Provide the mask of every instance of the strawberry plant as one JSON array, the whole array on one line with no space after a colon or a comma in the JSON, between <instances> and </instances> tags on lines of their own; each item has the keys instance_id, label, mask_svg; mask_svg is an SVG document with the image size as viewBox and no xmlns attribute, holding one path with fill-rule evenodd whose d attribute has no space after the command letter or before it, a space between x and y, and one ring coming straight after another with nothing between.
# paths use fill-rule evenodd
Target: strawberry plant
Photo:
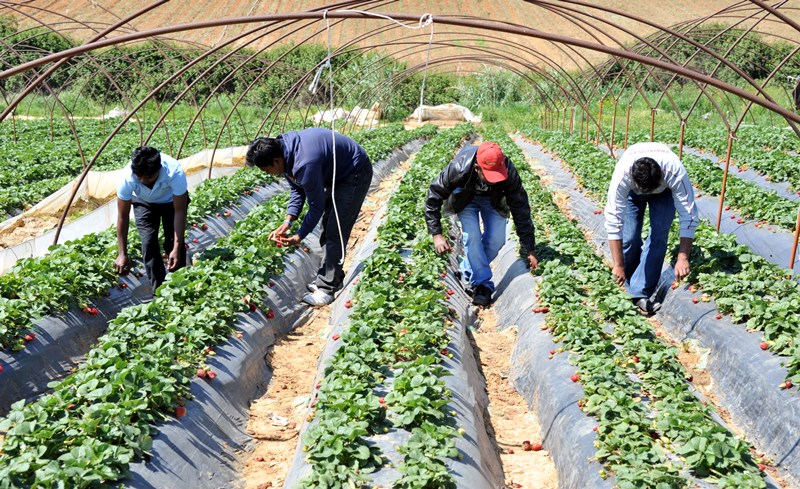
<instances>
[{"instance_id":1,"label":"strawberry plant","mask_svg":"<svg viewBox=\"0 0 800 489\"><path fill-rule=\"evenodd\" d=\"M119 479L130 461L145 454L151 447L154 423L167 419L167 413L177 412L190 397L189 385L210 346L230 337L237 312L248 309L240 297L261 295L274 274L281 273L284 257L289 249L270 246L267 234L282 221L287 196L275 197L238 223L234 231L201 256L195 266L174 272L151 303L125 309L110 324L108 330L75 373L52 386L53 392L30 404L16 403L7 417L0 422L0 430L5 432L0 459L0 479L9 487L52 486L83 487Z\"/></svg>"}]
</instances>

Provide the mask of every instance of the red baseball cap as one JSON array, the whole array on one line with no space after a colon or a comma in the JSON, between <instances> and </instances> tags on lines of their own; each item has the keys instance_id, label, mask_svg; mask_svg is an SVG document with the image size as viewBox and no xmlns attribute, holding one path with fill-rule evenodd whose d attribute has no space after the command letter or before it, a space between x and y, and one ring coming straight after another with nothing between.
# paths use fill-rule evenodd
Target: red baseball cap
<instances>
[{"instance_id":1,"label":"red baseball cap","mask_svg":"<svg viewBox=\"0 0 800 489\"><path fill-rule=\"evenodd\" d=\"M485 180L489 183L497 183L506 180L508 177L507 169L505 163L505 156L500 147L494 142L487 141L482 143L479 147L476 154L476 159L482 171Z\"/></svg>"}]
</instances>

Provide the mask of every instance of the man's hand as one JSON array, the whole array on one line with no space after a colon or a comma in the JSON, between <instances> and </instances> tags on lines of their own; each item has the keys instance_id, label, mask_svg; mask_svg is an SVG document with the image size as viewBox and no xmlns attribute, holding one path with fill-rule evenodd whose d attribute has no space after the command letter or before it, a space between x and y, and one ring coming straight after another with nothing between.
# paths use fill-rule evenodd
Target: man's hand
<instances>
[{"instance_id":1,"label":"man's hand","mask_svg":"<svg viewBox=\"0 0 800 489\"><path fill-rule=\"evenodd\" d=\"M528 255L528 259L529 265L531 270L535 270L538 266L539 260L535 253L531 251Z\"/></svg>"},{"instance_id":2,"label":"man's hand","mask_svg":"<svg viewBox=\"0 0 800 489\"><path fill-rule=\"evenodd\" d=\"M286 234L290 227L287 223L282 223L281 225L269 234L268 239L275 242L282 242L282 240L286 239Z\"/></svg>"},{"instance_id":3,"label":"man's hand","mask_svg":"<svg viewBox=\"0 0 800 489\"><path fill-rule=\"evenodd\" d=\"M167 264L167 270L171 272L177 269L179 265L180 261L180 251L176 246L170 253L168 257Z\"/></svg>"},{"instance_id":4,"label":"man's hand","mask_svg":"<svg viewBox=\"0 0 800 489\"><path fill-rule=\"evenodd\" d=\"M674 268L675 280L680 281L687 276L690 272L690 267L688 259L686 257L679 254Z\"/></svg>"},{"instance_id":5,"label":"man's hand","mask_svg":"<svg viewBox=\"0 0 800 489\"><path fill-rule=\"evenodd\" d=\"M433 236L433 240L435 251L438 253L444 253L452 250L450 245L442 234L438 234Z\"/></svg>"},{"instance_id":6,"label":"man's hand","mask_svg":"<svg viewBox=\"0 0 800 489\"><path fill-rule=\"evenodd\" d=\"M613 278L618 285L623 285L625 281L625 269L623 265L616 265L612 267L612 274Z\"/></svg>"},{"instance_id":7,"label":"man's hand","mask_svg":"<svg viewBox=\"0 0 800 489\"><path fill-rule=\"evenodd\" d=\"M301 239L298 235L294 235L289 237L285 237L285 235L280 237L279 236L280 243L284 246L295 246L300 244L301 240Z\"/></svg>"},{"instance_id":8,"label":"man's hand","mask_svg":"<svg viewBox=\"0 0 800 489\"><path fill-rule=\"evenodd\" d=\"M127 254L120 253L114 262L114 268L116 272L122 274L126 270L130 268L132 264Z\"/></svg>"}]
</instances>

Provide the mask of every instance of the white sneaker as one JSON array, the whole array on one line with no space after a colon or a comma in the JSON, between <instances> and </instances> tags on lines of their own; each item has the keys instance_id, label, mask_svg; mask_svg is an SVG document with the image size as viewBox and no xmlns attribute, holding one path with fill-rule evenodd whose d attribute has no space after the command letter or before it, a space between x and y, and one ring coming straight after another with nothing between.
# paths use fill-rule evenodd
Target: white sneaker
<instances>
[{"instance_id":1,"label":"white sneaker","mask_svg":"<svg viewBox=\"0 0 800 489\"><path fill-rule=\"evenodd\" d=\"M316 292L318 289L318 287L315 282L311 282L306 285L307 290L312 293Z\"/></svg>"},{"instance_id":2,"label":"white sneaker","mask_svg":"<svg viewBox=\"0 0 800 489\"><path fill-rule=\"evenodd\" d=\"M322 290L317 289L314 293L307 294L303 297L303 301L308 304L314 306L323 306L332 303L334 299L333 295L329 294Z\"/></svg>"}]
</instances>

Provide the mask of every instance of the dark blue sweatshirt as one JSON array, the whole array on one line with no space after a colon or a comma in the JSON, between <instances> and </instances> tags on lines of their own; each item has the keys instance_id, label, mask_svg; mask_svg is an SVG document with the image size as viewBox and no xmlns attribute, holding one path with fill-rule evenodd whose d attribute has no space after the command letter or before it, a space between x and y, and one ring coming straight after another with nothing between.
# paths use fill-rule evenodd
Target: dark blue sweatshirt
<instances>
[{"instance_id":1,"label":"dark blue sweatshirt","mask_svg":"<svg viewBox=\"0 0 800 489\"><path fill-rule=\"evenodd\" d=\"M309 204L309 209L297 233L302 240L314 229L324 213L326 200L326 190L331 188L333 181L334 165L333 142L333 131L323 128L311 128L298 131L289 132L278 136L282 139L286 175L291 187L290 198L287 213L298 217L306 200ZM363 148L353 140L335 132L336 180L338 193L338 185L365 165L371 165L370 161Z\"/></svg>"}]
</instances>

